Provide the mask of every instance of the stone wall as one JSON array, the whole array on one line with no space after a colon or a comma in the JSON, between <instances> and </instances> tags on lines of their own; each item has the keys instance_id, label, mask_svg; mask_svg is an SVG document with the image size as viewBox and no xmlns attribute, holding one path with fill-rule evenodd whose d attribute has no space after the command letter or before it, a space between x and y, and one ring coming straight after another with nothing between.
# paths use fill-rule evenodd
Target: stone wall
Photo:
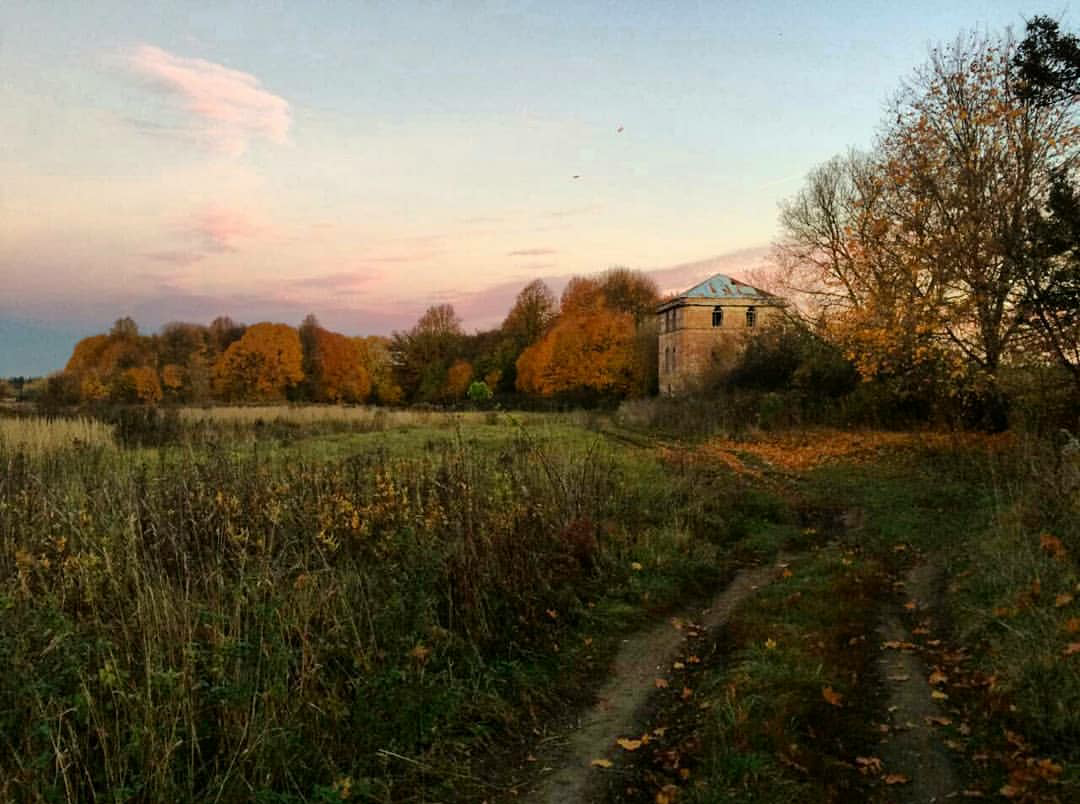
<instances>
[{"instance_id":1,"label":"stone wall","mask_svg":"<svg viewBox=\"0 0 1080 804\"><path fill-rule=\"evenodd\" d=\"M658 314L659 333L659 389L662 394L681 394L696 391L714 363L733 363L744 343L747 336L782 314L782 307L746 300L691 300L679 299L661 308ZM719 306L723 313L721 326L713 326L713 310ZM754 316L754 327L747 325L747 311L752 308Z\"/></svg>"}]
</instances>

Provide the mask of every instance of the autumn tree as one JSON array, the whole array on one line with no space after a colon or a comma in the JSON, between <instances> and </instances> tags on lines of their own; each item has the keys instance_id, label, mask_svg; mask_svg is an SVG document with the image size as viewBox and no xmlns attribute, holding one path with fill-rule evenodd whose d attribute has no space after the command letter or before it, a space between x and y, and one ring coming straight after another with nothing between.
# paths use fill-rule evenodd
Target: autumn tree
<instances>
[{"instance_id":1,"label":"autumn tree","mask_svg":"<svg viewBox=\"0 0 1080 804\"><path fill-rule=\"evenodd\" d=\"M284 399L287 392L303 380L302 362L303 358L299 335L295 329L287 325L264 322L249 327L241 338L231 344L219 360L215 369L216 386L220 395L227 400L249 400L270 401Z\"/></svg>"},{"instance_id":2,"label":"autumn tree","mask_svg":"<svg viewBox=\"0 0 1080 804\"><path fill-rule=\"evenodd\" d=\"M1020 246L1024 241L1031 211L1047 203L1056 167L1071 156L1078 139L1067 108L1016 102L1013 42L972 36L931 54L929 62L897 99L894 108L898 122L888 128L881 142L886 169L888 214L897 232L893 244L902 257L932 275L940 314L936 323L967 362L978 369L991 383L1023 325L1024 262Z\"/></svg>"},{"instance_id":3,"label":"autumn tree","mask_svg":"<svg viewBox=\"0 0 1080 804\"><path fill-rule=\"evenodd\" d=\"M501 326L501 331L506 337L510 338L519 349L523 349L543 336L553 323L557 314L557 302L554 294L543 280L538 279L531 282L520 291L513 306Z\"/></svg>"},{"instance_id":4,"label":"autumn tree","mask_svg":"<svg viewBox=\"0 0 1080 804\"><path fill-rule=\"evenodd\" d=\"M784 239L779 249L786 262L810 278L808 290L822 300L829 327L851 346L862 374L918 375L920 368L933 367L956 389L967 388L991 398L997 397L996 376L1028 326L1031 216L1049 202L1056 173L1073 159L1078 132L1064 106L1035 104L1021 99L1015 65L1016 45L1010 40L971 36L933 53L896 97L874 152L868 156L835 160L812 174L805 189L781 210Z\"/></svg>"},{"instance_id":5,"label":"autumn tree","mask_svg":"<svg viewBox=\"0 0 1080 804\"><path fill-rule=\"evenodd\" d=\"M406 398L412 401L433 401L440 398L446 382L446 374L459 348L464 335L460 320L450 304L432 305L408 332L395 332L391 339L389 351L396 382L402 389Z\"/></svg>"},{"instance_id":6,"label":"autumn tree","mask_svg":"<svg viewBox=\"0 0 1080 804\"><path fill-rule=\"evenodd\" d=\"M582 391L618 395L644 395L656 376L656 335L652 315L658 295L655 284L648 278L625 269L615 269L597 278L575 277L568 283L561 300L559 317L546 335L523 351L516 364L518 390L545 395Z\"/></svg>"},{"instance_id":7,"label":"autumn tree","mask_svg":"<svg viewBox=\"0 0 1080 804\"><path fill-rule=\"evenodd\" d=\"M390 339L382 336L365 336L352 339L359 353L360 362L371 381L371 393L374 399L381 404L393 405L401 403L404 397L403 390L396 384L390 353Z\"/></svg>"},{"instance_id":8,"label":"autumn tree","mask_svg":"<svg viewBox=\"0 0 1080 804\"><path fill-rule=\"evenodd\" d=\"M468 389L473 376L473 368L467 360L457 359L449 367L446 374L446 378L441 395L443 401L451 401L458 400L464 397Z\"/></svg>"},{"instance_id":9,"label":"autumn tree","mask_svg":"<svg viewBox=\"0 0 1080 804\"><path fill-rule=\"evenodd\" d=\"M303 368L308 399L321 402L344 402L355 403L363 401L371 391L371 378L364 366L360 349L355 341L341 334L329 331L321 327L313 315L308 315L299 331L303 356Z\"/></svg>"},{"instance_id":10,"label":"autumn tree","mask_svg":"<svg viewBox=\"0 0 1080 804\"><path fill-rule=\"evenodd\" d=\"M907 259L893 245L901 237L889 218L886 196L885 167L878 156L851 151L813 169L799 193L781 204L780 219L782 238L776 247L787 291L803 299L808 322L818 321L819 331L841 346L865 378L900 378L919 385L938 370L942 356L942 335L936 327L937 306L935 277L925 264Z\"/></svg>"}]
</instances>

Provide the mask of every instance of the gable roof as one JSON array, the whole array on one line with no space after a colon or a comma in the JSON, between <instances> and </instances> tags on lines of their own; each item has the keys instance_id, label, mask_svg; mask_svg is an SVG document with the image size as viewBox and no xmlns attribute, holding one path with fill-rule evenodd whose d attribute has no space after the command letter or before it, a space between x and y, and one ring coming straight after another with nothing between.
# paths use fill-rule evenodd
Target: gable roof
<instances>
[{"instance_id":1,"label":"gable roof","mask_svg":"<svg viewBox=\"0 0 1080 804\"><path fill-rule=\"evenodd\" d=\"M778 297L723 274L717 274L676 296L662 303L659 307L664 307L678 300L700 299L713 300L737 299L751 301L760 301L764 303L781 304L782 300Z\"/></svg>"}]
</instances>

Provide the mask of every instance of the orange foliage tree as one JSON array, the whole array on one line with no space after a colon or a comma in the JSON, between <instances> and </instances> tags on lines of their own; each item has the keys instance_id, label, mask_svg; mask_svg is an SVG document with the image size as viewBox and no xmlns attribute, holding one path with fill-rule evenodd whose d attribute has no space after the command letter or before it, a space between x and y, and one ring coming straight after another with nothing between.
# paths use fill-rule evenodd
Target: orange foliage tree
<instances>
[{"instance_id":1,"label":"orange foliage tree","mask_svg":"<svg viewBox=\"0 0 1080 804\"><path fill-rule=\"evenodd\" d=\"M635 374L635 328L632 314L614 311L600 303L590 307L578 308L572 313L563 313L556 324L545 337L525 350L517 361L517 387L522 391L544 395L583 390L605 393L629 394L640 384Z\"/></svg>"},{"instance_id":2,"label":"orange foliage tree","mask_svg":"<svg viewBox=\"0 0 1080 804\"><path fill-rule=\"evenodd\" d=\"M316 326L312 338L313 343L309 381L313 400L324 402L344 402L355 403L363 401L371 391L371 379L363 364L361 353L355 341L341 334L329 331Z\"/></svg>"},{"instance_id":3,"label":"orange foliage tree","mask_svg":"<svg viewBox=\"0 0 1080 804\"><path fill-rule=\"evenodd\" d=\"M215 379L218 392L224 399L270 401L283 399L287 392L303 380L302 362L303 357L300 339L296 329L287 325L264 322L249 327L241 338L230 345L220 359L215 369Z\"/></svg>"},{"instance_id":4,"label":"orange foliage tree","mask_svg":"<svg viewBox=\"0 0 1080 804\"><path fill-rule=\"evenodd\" d=\"M470 363L459 358L453 362L447 371L446 378L443 388L443 398L449 401L460 399L464 397L471 381L473 376L473 368Z\"/></svg>"},{"instance_id":5,"label":"orange foliage tree","mask_svg":"<svg viewBox=\"0 0 1080 804\"><path fill-rule=\"evenodd\" d=\"M655 375L656 332L650 325L657 296L656 285L645 276L625 269L614 269L595 278L575 277L568 283L561 300L561 311L555 323L542 338L526 348L516 362L517 388L522 391L544 395L575 391L622 395L640 395L646 393Z\"/></svg>"}]
</instances>

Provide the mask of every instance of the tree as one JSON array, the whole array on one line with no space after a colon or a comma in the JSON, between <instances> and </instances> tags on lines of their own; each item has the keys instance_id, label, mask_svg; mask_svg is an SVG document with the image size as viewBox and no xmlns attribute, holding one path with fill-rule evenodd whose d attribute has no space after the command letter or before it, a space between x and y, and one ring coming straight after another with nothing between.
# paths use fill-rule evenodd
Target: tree
<instances>
[{"instance_id":1,"label":"tree","mask_svg":"<svg viewBox=\"0 0 1080 804\"><path fill-rule=\"evenodd\" d=\"M1078 132L1065 108L1028 103L1018 98L1014 42L972 36L931 52L931 58L897 96L874 154L836 159L813 172L802 192L781 209L784 238L778 251L795 276L811 280L802 288L819 302L826 330L843 344L864 376L903 377L915 385L936 382L996 398L996 375L1028 326L1031 216L1048 202L1056 172L1073 158Z\"/></svg>"},{"instance_id":2,"label":"tree","mask_svg":"<svg viewBox=\"0 0 1080 804\"><path fill-rule=\"evenodd\" d=\"M154 404L162 399L162 390L158 375L154 368L147 366L127 368L114 378L110 394L115 400L130 403Z\"/></svg>"},{"instance_id":3,"label":"tree","mask_svg":"<svg viewBox=\"0 0 1080 804\"><path fill-rule=\"evenodd\" d=\"M575 391L586 391L623 395L627 394L640 384L635 374L634 342L635 330L632 314L616 311L599 304L590 309L581 309L571 314L563 313L547 335L524 351L517 362L517 387L522 391L544 395Z\"/></svg>"},{"instance_id":4,"label":"tree","mask_svg":"<svg viewBox=\"0 0 1080 804\"><path fill-rule=\"evenodd\" d=\"M659 295L655 283L645 275L624 269L613 269L597 277L573 277L563 291L558 319L545 335L522 352L515 365L517 390L544 395L581 391L619 395L645 395L656 382L657 335L653 313Z\"/></svg>"},{"instance_id":5,"label":"tree","mask_svg":"<svg viewBox=\"0 0 1080 804\"><path fill-rule=\"evenodd\" d=\"M659 296L659 290L655 281L643 273L619 266L610 269L602 274L599 279L599 285L607 306L614 310L630 313L637 324L653 319Z\"/></svg>"},{"instance_id":6,"label":"tree","mask_svg":"<svg viewBox=\"0 0 1080 804\"><path fill-rule=\"evenodd\" d=\"M1076 134L1065 110L1016 102L1013 57L1017 48L1010 39L993 40L971 36L932 54L929 62L897 99L894 108L898 122L887 130L882 141L885 168L887 211L893 229L891 245L903 261L931 278L932 299L940 313L937 325L966 361L992 382L1022 325L1023 259L1019 251L1025 237L1030 213L1047 201L1056 164L1075 146Z\"/></svg>"},{"instance_id":7,"label":"tree","mask_svg":"<svg viewBox=\"0 0 1080 804\"><path fill-rule=\"evenodd\" d=\"M1017 48L1013 60L1013 65L1021 82L1016 91L1020 98L1036 105L1055 105L1062 102L1070 102L1080 95L1080 41L1074 35L1062 33L1056 20L1045 16L1037 16L1026 22L1026 36Z\"/></svg>"},{"instance_id":8,"label":"tree","mask_svg":"<svg viewBox=\"0 0 1080 804\"><path fill-rule=\"evenodd\" d=\"M381 404L399 404L403 399L404 395L402 390L395 381L390 352L390 340L382 335L353 338L358 351L361 363L370 379L372 386L371 392L375 400Z\"/></svg>"},{"instance_id":9,"label":"tree","mask_svg":"<svg viewBox=\"0 0 1080 804\"><path fill-rule=\"evenodd\" d=\"M344 402L355 403L363 401L371 391L371 379L364 366L360 350L354 340L306 321L300 332L306 364L306 380L311 400L323 402Z\"/></svg>"},{"instance_id":10,"label":"tree","mask_svg":"<svg viewBox=\"0 0 1080 804\"><path fill-rule=\"evenodd\" d=\"M557 314L557 303L553 293L543 280L537 279L525 286L518 295L513 306L501 326L502 333L513 341L520 351L543 336L554 321Z\"/></svg>"},{"instance_id":11,"label":"tree","mask_svg":"<svg viewBox=\"0 0 1080 804\"><path fill-rule=\"evenodd\" d=\"M450 304L431 306L408 332L395 332L390 343L389 352L396 382L410 401L434 401L441 398L446 381L446 374L451 362L457 354L464 336L460 320Z\"/></svg>"},{"instance_id":12,"label":"tree","mask_svg":"<svg viewBox=\"0 0 1080 804\"><path fill-rule=\"evenodd\" d=\"M217 389L223 398L233 401L270 401L284 399L287 392L303 380L302 362L303 356L298 332L288 325L263 322L249 327L240 339L232 343L221 357L215 369Z\"/></svg>"},{"instance_id":13,"label":"tree","mask_svg":"<svg viewBox=\"0 0 1080 804\"><path fill-rule=\"evenodd\" d=\"M473 376L473 368L469 362L458 358L448 368L442 395L443 400L450 401L461 399L465 395Z\"/></svg>"},{"instance_id":14,"label":"tree","mask_svg":"<svg viewBox=\"0 0 1080 804\"><path fill-rule=\"evenodd\" d=\"M1076 186L1074 160L1068 159L1059 164L1053 176L1048 200L1044 208L1031 210L1026 240L1020 247L1026 293L1024 309L1043 349L1055 358L1069 373L1080 391L1080 198ZM1039 108L1057 108L1073 116L1080 93L1080 43L1075 36L1061 33L1057 22L1045 17L1037 17L1027 23L1027 32L1014 57L1014 64L1020 77L1017 94L1021 100Z\"/></svg>"}]
</instances>

